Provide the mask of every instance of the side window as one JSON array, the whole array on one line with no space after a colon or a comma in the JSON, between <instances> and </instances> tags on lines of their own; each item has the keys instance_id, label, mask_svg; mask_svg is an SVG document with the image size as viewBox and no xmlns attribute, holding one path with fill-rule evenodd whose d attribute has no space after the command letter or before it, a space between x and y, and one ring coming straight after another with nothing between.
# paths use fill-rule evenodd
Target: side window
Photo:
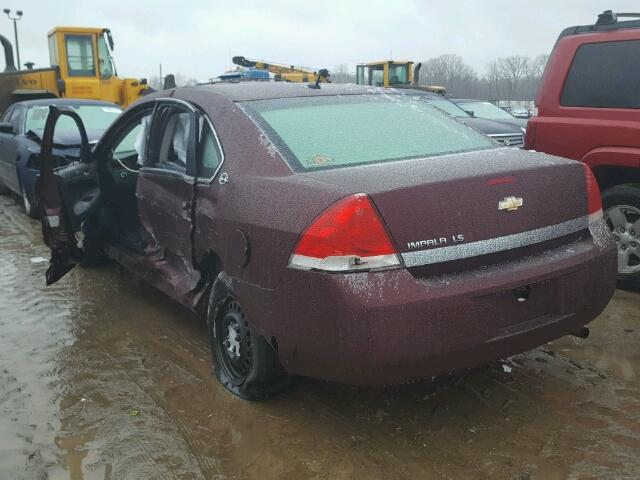
<instances>
[{"instance_id":1,"label":"side window","mask_svg":"<svg viewBox=\"0 0 640 480\"><path fill-rule=\"evenodd\" d=\"M607 42L585 44L579 47L574 58L561 95L561 105L572 107L618 108L637 109L640 105L640 40Z\"/></svg>"},{"instance_id":2,"label":"side window","mask_svg":"<svg viewBox=\"0 0 640 480\"><path fill-rule=\"evenodd\" d=\"M199 166L198 177L207 179L211 179L215 174L222 161L222 156L217 139L208 121L202 118L203 123L202 134L200 142L199 159L198 158Z\"/></svg>"},{"instance_id":3,"label":"side window","mask_svg":"<svg viewBox=\"0 0 640 480\"><path fill-rule=\"evenodd\" d=\"M68 70L69 76L88 76L93 77L96 75L95 68L92 35L71 35L67 34L65 38Z\"/></svg>"},{"instance_id":4,"label":"side window","mask_svg":"<svg viewBox=\"0 0 640 480\"><path fill-rule=\"evenodd\" d=\"M151 114L149 114L139 117L137 121L131 124L120 134L119 139L111 149L113 158L122 162L126 161L130 164L129 166L135 165L142 166L144 159L146 145L145 141L150 122Z\"/></svg>"},{"instance_id":5,"label":"side window","mask_svg":"<svg viewBox=\"0 0 640 480\"><path fill-rule=\"evenodd\" d=\"M153 124L148 166L174 171L181 173L187 173L189 159L193 163L195 151L191 153L193 157L189 158L191 148L196 146L189 141L192 136L191 113L172 106L161 106L156 112Z\"/></svg>"},{"instance_id":6,"label":"side window","mask_svg":"<svg viewBox=\"0 0 640 480\"><path fill-rule=\"evenodd\" d=\"M2 122L9 122L9 120L15 109L13 108L8 108L4 113L2 117Z\"/></svg>"},{"instance_id":7,"label":"side window","mask_svg":"<svg viewBox=\"0 0 640 480\"><path fill-rule=\"evenodd\" d=\"M50 62L50 66L54 67L59 65L57 46L56 36L51 34L48 38Z\"/></svg>"},{"instance_id":8,"label":"side window","mask_svg":"<svg viewBox=\"0 0 640 480\"><path fill-rule=\"evenodd\" d=\"M23 117L23 113L24 109L22 108L13 108L9 109L3 116L1 121L12 124L14 129L14 133L20 133L21 131Z\"/></svg>"},{"instance_id":9,"label":"side window","mask_svg":"<svg viewBox=\"0 0 640 480\"><path fill-rule=\"evenodd\" d=\"M22 126L24 118L24 108L16 108L11 116L10 121L14 127L14 131L18 134L22 132Z\"/></svg>"},{"instance_id":10,"label":"side window","mask_svg":"<svg viewBox=\"0 0 640 480\"><path fill-rule=\"evenodd\" d=\"M98 38L98 55L100 66L100 75L102 79L107 79L112 77L114 73L114 70L110 53L107 44L106 39L102 36Z\"/></svg>"}]
</instances>

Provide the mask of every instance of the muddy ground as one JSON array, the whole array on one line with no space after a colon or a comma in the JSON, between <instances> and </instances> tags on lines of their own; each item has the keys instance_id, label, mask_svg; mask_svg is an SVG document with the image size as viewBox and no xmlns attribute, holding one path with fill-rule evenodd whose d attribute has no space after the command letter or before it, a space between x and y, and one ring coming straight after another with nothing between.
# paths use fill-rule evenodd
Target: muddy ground
<instances>
[{"instance_id":1,"label":"muddy ground","mask_svg":"<svg viewBox=\"0 0 640 480\"><path fill-rule=\"evenodd\" d=\"M404 479L431 478L590 479L640 477L640 294L619 290L607 310L593 323L589 340L565 338L506 361L437 381L401 387L362 389L303 379L296 388L269 402L249 403L230 396L214 379L204 327L189 313L154 290L132 279L112 265L94 269L77 268L55 286L44 288L45 256L38 222L27 219L9 197L1 197L0 206L0 479L162 479L241 478Z\"/></svg>"}]
</instances>

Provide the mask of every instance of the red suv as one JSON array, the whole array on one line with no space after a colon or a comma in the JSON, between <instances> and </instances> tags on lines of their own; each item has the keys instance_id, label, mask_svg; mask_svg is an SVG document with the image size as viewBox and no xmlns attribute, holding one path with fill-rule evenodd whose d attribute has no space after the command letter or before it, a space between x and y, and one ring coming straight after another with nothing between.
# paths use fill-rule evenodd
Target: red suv
<instances>
[{"instance_id":1,"label":"red suv","mask_svg":"<svg viewBox=\"0 0 640 480\"><path fill-rule=\"evenodd\" d=\"M582 161L592 168L601 190L606 220L613 232L618 248L618 272L621 280L640 280L640 20L618 21L623 17L640 17L636 14L617 14L605 10L594 25L569 27L561 33L550 57L536 100L538 115L529 119L525 142L525 148Z\"/></svg>"}]
</instances>

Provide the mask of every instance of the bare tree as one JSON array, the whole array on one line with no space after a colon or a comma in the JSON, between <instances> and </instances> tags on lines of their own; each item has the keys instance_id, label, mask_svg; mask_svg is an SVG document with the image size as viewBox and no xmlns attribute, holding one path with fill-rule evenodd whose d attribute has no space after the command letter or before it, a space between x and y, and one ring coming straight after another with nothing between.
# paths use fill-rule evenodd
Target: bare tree
<instances>
[{"instance_id":1,"label":"bare tree","mask_svg":"<svg viewBox=\"0 0 640 480\"><path fill-rule=\"evenodd\" d=\"M340 64L333 69L330 73L330 80L335 83L355 83L355 74L350 72L347 64Z\"/></svg>"},{"instance_id":2,"label":"bare tree","mask_svg":"<svg viewBox=\"0 0 640 480\"><path fill-rule=\"evenodd\" d=\"M529 72L529 57L518 55L513 55L508 57L498 59L498 68L503 78L507 88L506 92L508 99L512 99L516 97L520 83L527 75Z\"/></svg>"},{"instance_id":3,"label":"bare tree","mask_svg":"<svg viewBox=\"0 0 640 480\"><path fill-rule=\"evenodd\" d=\"M498 60L492 60L487 66L487 71L485 79L486 86L488 87L487 92L492 99L498 99L502 98L502 89L503 79L501 71L499 67Z\"/></svg>"},{"instance_id":4,"label":"bare tree","mask_svg":"<svg viewBox=\"0 0 640 480\"><path fill-rule=\"evenodd\" d=\"M451 92L458 96L465 95L469 95L469 93L477 83L477 76L471 67L466 64L460 56L453 54L447 54L432 58L424 62L421 72L420 83L445 86L449 92Z\"/></svg>"},{"instance_id":5,"label":"bare tree","mask_svg":"<svg viewBox=\"0 0 640 480\"><path fill-rule=\"evenodd\" d=\"M543 73L549 58L549 54L542 54L537 56L530 62L528 75L533 78L538 79L542 77Z\"/></svg>"}]
</instances>

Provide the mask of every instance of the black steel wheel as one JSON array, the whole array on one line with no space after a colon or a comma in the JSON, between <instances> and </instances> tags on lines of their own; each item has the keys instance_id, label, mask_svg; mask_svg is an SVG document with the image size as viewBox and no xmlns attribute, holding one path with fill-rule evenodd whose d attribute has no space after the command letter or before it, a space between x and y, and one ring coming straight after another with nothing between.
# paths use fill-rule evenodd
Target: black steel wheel
<instances>
[{"instance_id":1,"label":"black steel wheel","mask_svg":"<svg viewBox=\"0 0 640 480\"><path fill-rule=\"evenodd\" d=\"M279 363L277 353L265 338L253 331L240 302L236 297L229 293L227 287L217 288L215 284L211 291L207 312L207 320L216 376L223 386L233 394L247 400L262 400L274 395L291 385L292 380Z\"/></svg>"},{"instance_id":2,"label":"black steel wheel","mask_svg":"<svg viewBox=\"0 0 640 480\"><path fill-rule=\"evenodd\" d=\"M220 329L218 333L221 344L220 347L221 352L220 357L222 361L222 366L226 371L227 375L237 381L241 381L246 380L251 371L252 365L251 332L241 306L235 299L228 301L222 316L220 323Z\"/></svg>"}]
</instances>

